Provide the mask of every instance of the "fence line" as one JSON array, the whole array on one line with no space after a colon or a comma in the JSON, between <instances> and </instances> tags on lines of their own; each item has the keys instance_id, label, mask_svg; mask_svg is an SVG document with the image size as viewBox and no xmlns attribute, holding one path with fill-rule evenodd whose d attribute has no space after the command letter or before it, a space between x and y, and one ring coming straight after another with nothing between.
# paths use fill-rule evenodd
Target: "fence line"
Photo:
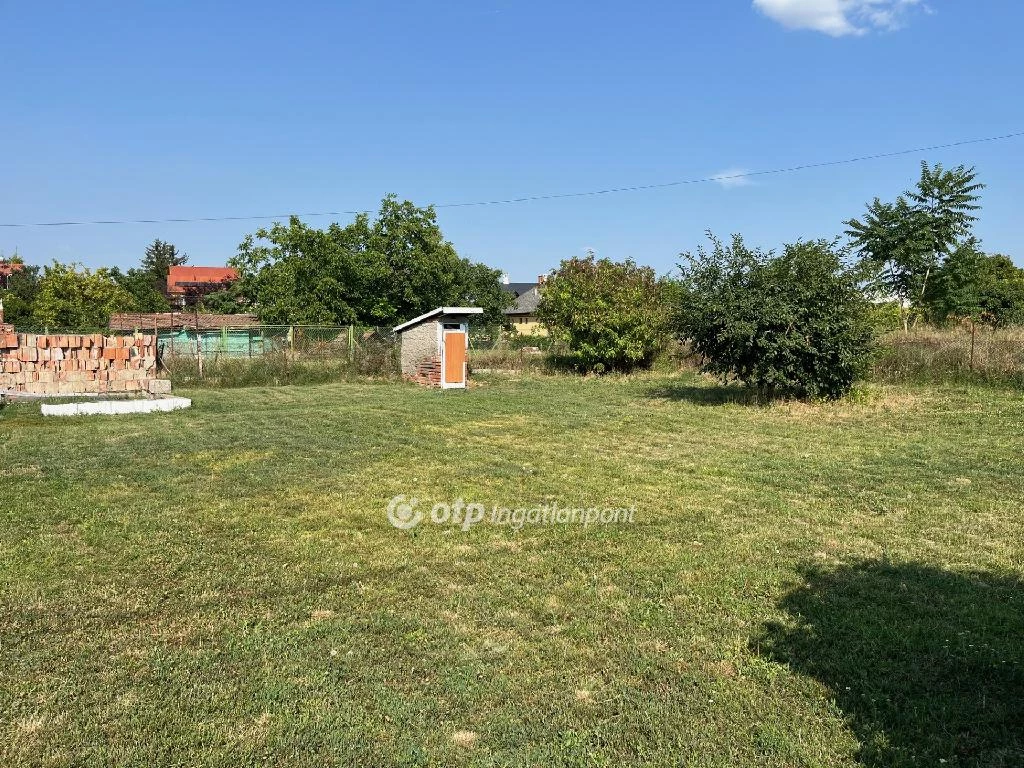
<instances>
[{"instance_id":1,"label":"fence line","mask_svg":"<svg viewBox=\"0 0 1024 768\"><path fill-rule=\"evenodd\" d=\"M368 344L375 348L394 344L394 337L389 329L358 326L260 325L261 326L207 328L155 329L164 356L251 358L274 354L284 354L297 358L326 359L347 359L351 362Z\"/></svg>"},{"instance_id":2,"label":"fence line","mask_svg":"<svg viewBox=\"0 0 1024 768\"><path fill-rule=\"evenodd\" d=\"M923 328L892 332L879 339L879 358L875 366L876 374L891 380L922 378L938 381L966 378L1015 381L1024 381L1024 328L998 329L967 322L947 329Z\"/></svg>"}]
</instances>

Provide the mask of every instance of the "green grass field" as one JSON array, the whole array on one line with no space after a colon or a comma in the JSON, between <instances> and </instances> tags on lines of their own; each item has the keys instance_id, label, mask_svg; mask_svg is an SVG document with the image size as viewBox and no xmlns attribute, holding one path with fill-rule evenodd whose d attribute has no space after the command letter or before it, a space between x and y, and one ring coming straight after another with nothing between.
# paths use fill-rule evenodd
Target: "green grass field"
<instances>
[{"instance_id":1,"label":"green grass field","mask_svg":"<svg viewBox=\"0 0 1024 768\"><path fill-rule=\"evenodd\" d=\"M443 393L395 383L193 391L191 411L146 417L43 420L36 405L0 409L0 765L325 765L1024 766L1024 398L1010 390L874 385L840 404L755 406L736 392L686 377L642 377L484 379L468 393ZM418 498L420 507L456 499L509 506L637 507L633 525L526 525L519 530L482 522L468 530L425 522L408 531L390 526L384 509L396 493Z\"/></svg>"}]
</instances>

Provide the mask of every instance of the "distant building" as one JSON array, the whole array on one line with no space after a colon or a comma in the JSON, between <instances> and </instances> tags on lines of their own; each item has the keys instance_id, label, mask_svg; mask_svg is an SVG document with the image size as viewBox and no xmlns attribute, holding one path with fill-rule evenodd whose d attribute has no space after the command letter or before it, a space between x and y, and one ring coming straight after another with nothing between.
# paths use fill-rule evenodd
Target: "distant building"
<instances>
[{"instance_id":1,"label":"distant building","mask_svg":"<svg viewBox=\"0 0 1024 768\"><path fill-rule=\"evenodd\" d=\"M20 272L24 269L24 265L19 261L0 260L0 282L5 288L9 288L10 278L13 274Z\"/></svg>"},{"instance_id":2,"label":"distant building","mask_svg":"<svg viewBox=\"0 0 1024 768\"><path fill-rule=\"evenodd\" d=\"M239 278L237 270L231 267L207 267L184 265L170 267L167 279L167 293L169 297L180 305L184 305L188 300L225 289Z\"/></svg>"},{"instance_id":3,"label":"distant building","mask_svg":"<svg viewBox=\"0 0 1024 768\"><path fill-rule=\"evenodd\" d=\"M537 312L541 297L540 290L546 280L547 275L540 275L536 283L514 283L504 280L502 286L503 290L513 295L515 302L505 313L512 325L515 332L522 335L537 335L544 336L548 334L547 328L540 322Z\"/></svg>"}]
</instances>

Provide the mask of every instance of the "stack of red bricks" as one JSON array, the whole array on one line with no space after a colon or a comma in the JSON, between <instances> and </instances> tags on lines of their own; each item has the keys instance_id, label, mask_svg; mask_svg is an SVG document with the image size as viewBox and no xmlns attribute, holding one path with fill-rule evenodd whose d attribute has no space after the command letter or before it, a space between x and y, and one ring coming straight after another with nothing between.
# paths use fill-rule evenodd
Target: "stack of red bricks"
<instances>
[{"instance_id":1,"label":"stack of red bricks","mask_svg":"<svg viewBox=\"0 0 1024 768\"><path fill-rule=\"evenodd\" d=\"M108 336L101 334L79 335L41 335L6 332L0 335L0 389L40 394L62 394L149 391L151 380L156 379L156 337L152 335Z\"/></svg>"},{"instance_id":2,"label":"stack of red bricks","mask_svg":"<svg viewBox=\"0 0 1024 768\"><path fill-rule=\"evenodd\" d=\"M414 375L410 377L412 381L424 385L437 387L441 386L442 380L442 373L441 360L438 356L422 360L419 364Z\"/></svg>"}]
</instances>

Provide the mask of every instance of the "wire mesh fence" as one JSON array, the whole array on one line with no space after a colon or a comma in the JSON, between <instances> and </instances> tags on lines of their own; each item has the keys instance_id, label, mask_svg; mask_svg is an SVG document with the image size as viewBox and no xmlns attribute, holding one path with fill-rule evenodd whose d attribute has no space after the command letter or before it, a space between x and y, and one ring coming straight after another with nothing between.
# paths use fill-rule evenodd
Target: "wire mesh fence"
<instances>
[{"instance_id":1,"label":"wire mesh fence","mask_svg":"<svg viewBox=\"0 0 1024 768\"><path fill-rule=\"evenodd\" d=\"M1024 384L1024 328L997 328L967 322L945 329L927 327L893 332L879 339L879 352L874 371L877 377L892 381L909 380L948 381L971 380Z\"/></svg>"},{"instance_id":2,"label":"wire mesh fence","mask_svg":"<svg viewBox=\"0 0 1024 768\"><path fill-rule=\"evenodd\" d=\"M158 346L161 363L176 385L231 386L324 382L352 376L395 377L399 371L398 343L391 329L359 326L260 325L251 327L181 328L158 331Z\"/></svg>"},{"instance_id":3,"label":"wire mesh fence","mask_svg":"<svg viewBox=\"0 0 1024 768\"><path fill-rule=\"evenodd\" d=\"M353 326L261 325L248 327L195 328L177 328L157 331L158 341L164 356L231 358L252 358L267 355L287 355L295 359L353 360L370 352L378 355L381 349L395 346L395 338L390 329Z\"/></svg>"}]
</instances>

